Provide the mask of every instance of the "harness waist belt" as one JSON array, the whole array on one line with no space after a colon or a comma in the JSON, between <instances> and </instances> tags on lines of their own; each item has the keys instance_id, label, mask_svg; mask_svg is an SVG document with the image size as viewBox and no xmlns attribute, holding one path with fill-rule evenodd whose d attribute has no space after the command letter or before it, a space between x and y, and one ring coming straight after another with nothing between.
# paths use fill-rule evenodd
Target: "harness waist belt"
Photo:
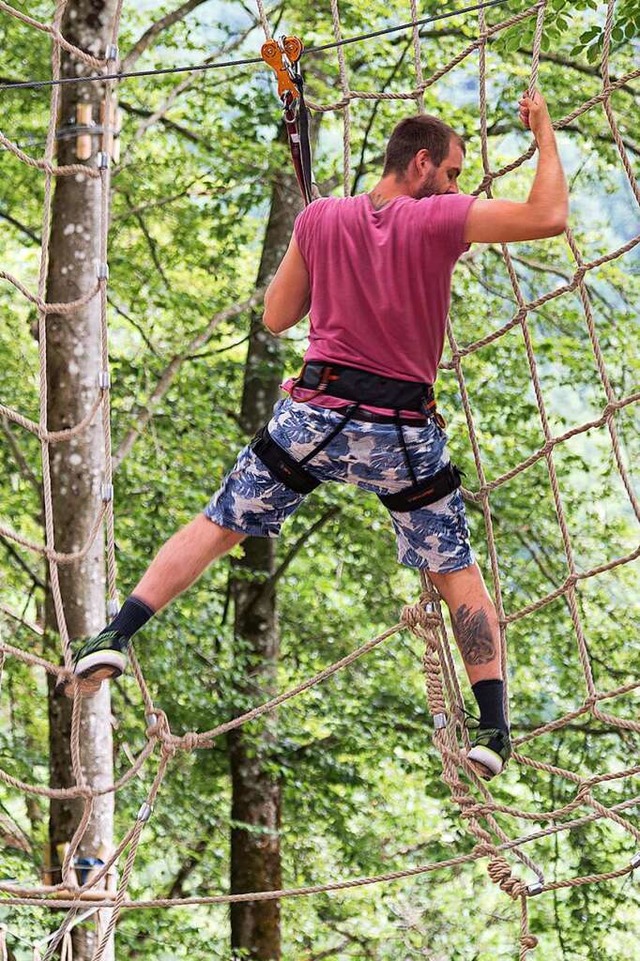
<instances>
[{"instance_id":1,"label":"harness waist belt","mask_svg":"<svg viewBox=\"0 0 640 961\"><path fill-rule=\"evenodd\" d=\"M425 383L395 379L355 368L327 362L315 361L305 364L294 385L306 389L348 400L356 401L360 404L380 407L398 411L403 410L424 412L427 406L433 405L434 399L433 386Z\"/></svg>"},{"instance_id":2,"label":"harness waist belt","mask_svg":"<svg viewBox=\"0 0 640 961\"><path fill-rule=\"evenodd\" d=\"M397 426L420 427L425 426L429 420L429 416L425 414L419 417L407 416L403 417L397 414L378 414L365 409L360 408L353 414L351 419L358 421L379 424L393 424Z\"/></svg>"},{"instance_id":3,"label":"harness waist belt","mask_svg":"<svg viewBox=\"0 0 640 961\"><path fill-rule=\"evenodd\" d=\"M391 511L406 512L434 503L455 490L461 485L461 475L459 469L454 465L450 463L441 470L426 480L413 485L396 493L385 495L378 495L381 502Z\"/></svg>"}]
</instances>

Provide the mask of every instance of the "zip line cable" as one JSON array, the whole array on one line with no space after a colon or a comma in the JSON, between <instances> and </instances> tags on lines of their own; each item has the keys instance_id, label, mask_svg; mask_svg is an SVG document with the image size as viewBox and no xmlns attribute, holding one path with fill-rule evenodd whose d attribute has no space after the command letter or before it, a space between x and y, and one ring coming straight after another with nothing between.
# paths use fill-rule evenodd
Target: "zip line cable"
<instances>
[{"instance_id":1,"label":"zip line cable","mask_svg":"<svg viewBox=\"0 0 640 961\"><path fill-rule=\"evenodd\" d=\"M201 64L105 74L91 77L79 77L61 78L54 80L28 81L0 84L0 92L21 89L36 89L80 83L114 81L139 77L156 76L221 69L229 67L240 67L265 63L260 57ZM485 2L454 10L447 11L427 17L333 42L309 48L304 52L307 56L356 43L448 19L473 12L507 4L510 0L487 0Z\"/></svg>"}]
</instances>

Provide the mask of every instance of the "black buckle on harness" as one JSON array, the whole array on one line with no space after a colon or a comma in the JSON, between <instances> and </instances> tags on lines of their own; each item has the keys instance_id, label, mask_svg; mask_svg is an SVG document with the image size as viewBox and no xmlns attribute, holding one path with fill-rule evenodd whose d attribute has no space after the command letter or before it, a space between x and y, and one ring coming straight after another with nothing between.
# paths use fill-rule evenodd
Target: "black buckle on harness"
<instances>
[{"instance_id":1,"label":"black buckle on harness","mask_svg":"<svg viewBox=\"0 0 640 961\"><path fill-rule=\"evenodd\" d=\"M435 502L457 489L461 484L461 475L459 469L450 462L447 466L426 480L395 493L386 495L378 495L383 505L392 511L405 512L417 509Z\"/></svg>"},{"instance_id":2,"label":"black buckle on harness","mask_svg":"<svg viewBox=\"0 0 640 961\"><path fill-rule=\"evenodd\" d=\"M320 485L318 481L273 440L266 425L256 434L250 445L256 455L274 475L279 480L295 492L305 494L309 493Z\"/></svg>"}]
</instances>

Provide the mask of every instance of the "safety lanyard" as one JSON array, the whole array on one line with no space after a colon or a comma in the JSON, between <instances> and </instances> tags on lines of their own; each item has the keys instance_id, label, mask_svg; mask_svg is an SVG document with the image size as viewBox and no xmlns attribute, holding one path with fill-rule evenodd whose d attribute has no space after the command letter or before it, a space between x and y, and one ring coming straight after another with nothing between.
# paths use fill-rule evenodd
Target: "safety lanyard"
<instances>
[{"instance_id":1,"label":"safety lanyard","mask_svg":"<svg viewBox=\"0 0 640 961\"><path fill-rule=\"evenodd\" d=\"M278 83L278 93L283 105L283 114L293 165L305 205L309 204L313 198L313 182L311 153L309 131L309 116L304 97L304 85L299 63L304 47L303 42L296 37L283 37L277 41L267 41L261 48L262 59L275 71Z\"/></svg>"}]
</instances>

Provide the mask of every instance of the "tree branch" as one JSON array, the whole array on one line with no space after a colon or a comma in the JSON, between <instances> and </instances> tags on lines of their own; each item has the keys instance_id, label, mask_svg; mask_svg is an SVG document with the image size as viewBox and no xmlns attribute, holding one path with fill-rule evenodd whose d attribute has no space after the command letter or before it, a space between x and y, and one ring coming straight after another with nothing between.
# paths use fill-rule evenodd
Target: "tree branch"
<instances>
[{"instance_id":1,"label":"tree branch","mask_svg":"<svg viewBox=\"0 0 640 961\"><path fill-rule=\"evenodd\" d=\"M602 83L602 76L599 67L585 64L566 58L561 55L550 52L543 52L540 56L541 61L550 62L586 75L590 76ZM631 95L634 99L638 96L638 92L629 84L623 84L618 89ZM532 56L532 52L519 47L518 52L524 54L529 58ZM615 83L618 78L611 76L611 82Z\"/></svg>"},{"instance_id":2,"label":"tree branch","mask_svg":"<svg viewBox=\"0 0 640 961\"><path fill-rule=\"evenodd\" d=\"M203 75L203 71L193 71L179 81L160 106L154 111L147 114L147 119L139 125L131 140L132 144L138 141L151 126L158 121L179 130L179 126L165 119L166 112L175 102L179 96ZM211 54L204 62L205 64L212 63L222 56L227 56L239 47L256 26L256 21L254 16L248 28L236 37L234 41L223 45ZM180 132L189 139L199 143L204 143L202 138L190 131L183 129ZM164 23L163 29L171 25L166 23L166 17L155 25ZM184 11L189 6L188 2L179 9ZM228 82L228 78L220 81L217 85ZM159 31L159 30L149 39L150 43ZM198 5L194 0L190 0L194 7ZM135 112L134 108L129 107L130 112ZM145 36L154 28L152 26ZM143 37L138 43L142 43ZM172 23L176 22L175 18Z\"/></svg>"},{"instance_id":3,"label":"tree branch","mask_svg":"<svg viewBox=\"0 0 640 961\"><path fill-rule=\"evenodd\" d=\"M131 324L140 335L148 349L158 358L161 354L154 345L140 324L120 306L116 303L110 294L107 295L108 302L113 308L119 316L123 317L127 322Z\"/></svg>"},{"instance_id":4,"label":"tree branch","mask_svg":"<svg viewBox=\"0 0 640 961\"><path fill-rule=\"evenodd\" d=\"M152 237L140 212L134 212L134 217L140 228L146 241L154 264L167 290L171 292L171 285L165 273L157 251L157 246L153 237ZM125 192L123 195L130 210L133 210L133 204L129 195Z\"/></svg>"},{"instance_id":5,"label":"tree branch","mask_svg":"<svg viewBox=\"0 0 640 961\"><path fill-rule=\"evenodd\" d=\"M181 354L174 356L161 374L145 407L139 408L136 421L130 429L114 454L113 465L116 471L131 450L135 442L154 416L155 410L168 391L183 365L191 355L199 351L208 341L219 324L236 317L259 304L264 296L264 289L260 289L245 301L227 308L215 314L204 329L193 338Z\"/></svg>"},{"instance_id":6,"label":"tree branch","mask_svg":"<svg viewBox=\"0 0 640 961\"><path fill-rule=\"evenodd\" d=\"M327 523L334 517L341 512L341 507L335 505L327 511L306 530L296 541L274 573L265 583L262 589L254 601L254 605L260 602L267 600L273 593L279 581L295 558L300 552L310 537Z\"/></svg>"},{"instance_id":7,"label":"tree branch","mask_svg":"<svg viewBox=\"0 0 640 961\"><path fill-rule=\"evenodd\" d=\"M513 262L521 264L531 270L541 273L550 273L559 277L566 282L570 282L573 278L573 272L561 268L557 266L518 255L511 251L511 258ZM462 261L476 278L486 289L495 294L513 302L512 293L505 294L495 289L493 290L472 266ZM615 311L615 307L609 303L602 293L593 286L589 286L590 295L597 298L609 312ZM499 246L494 244L487 244L486 249L501 261L503 257L502 252ZM632 306L625 297L623 292L615 288L620 297L630 306ZM569 333L555 320L553 324L565 333Z\"/></svg>"},{"instance_id":8,"label":"tree branch","mask_svg":"<svg viewBox=\"0 0 640 961\"><path fill-rule=\"evenodd\" d=\"M42 579L36 574L31 569L18 552L13 545L4 535L0 535L0 541L8 552L11 555L21 568L29 577L34 585L46 592L46 585Z\"/></svg>"},{"instance_id":9,"label":"tree branch","mask_svg":"<svg viewBox=\"0 0 640 961\"><path fill-rule=\"evenodd\" d=\"M161 33L188 16L195 9L207 0L188 0L173 11L153 23L141 36L122 61L122 72L129 72L140 57L154 42Z\"/></svg>"},{"instance_id":10,"label":"tree branch","mask_svg":"<svg viewBox=\"0 0 640 961\"><path fill-rule=\"evenodd\" d=\"M149 127L158 122L164 127L177 133L190 142L202 145L209 150L213 150L211 143L207 141L200 135L163 115L160 108L155 112L120 101L119 105L126 113L143 118L144 122L140 125L129 142L133 143L140 139ZM166 107L167 111L172 103L168 103ZM124 159L119 166L124 166Z\"/></svg>"},{"instance_id":11,"label":"tree branch","mask_svg":"<svg viewBox=\"0 0 640 961\"><path fill-rule=\"evenodd\" d=\"M354 940L350 935L344 941L332 948L327 949L317 953L306 955L303 957L302 961L325 961L325 959L333 957L336 955L340 954L352 944Z\"/></svg>"},{"instance_id":12,"label":"tree branch","mask_svg":"<svg viewBox=\"0 0 640 961\"><path fill-rule=\"evenodd\" d=\"M18 229L27 236L35 243L39 245L41 244L41 238L30 228L18 220L8 213L0 210L0 217Z\"/></svg>"},{"instance_id":13,"label":"tree branch","mask_svg":"<svg viewBox=\"0 0 640 961\"><path fill-rule=\"evenodd\" d=\"M21 616L2 603L0 603L0 612L24 626L37 635L42 636L44 635L44 631L41 627L26 620Z\"/></svg>"},{"instance_id":14,"label":"tree branch","mask_svg":"<svg viewBox=\"0 0 640 961\"><path fill-rule=\"evenodd\" d=\"M213 173L214 168L209 168L204 173L193 179L179 192L159 200L141 204L135 207L131 207L124 213L115 215L112 219L112 223L123 221L136 214L161 208L182 198L189 195L191 188L196 184L200 182ZM136 112L142 113L141 110Z\"/></svg>"},{"instance_id":15,"label":"tree branch","mask_svg":"<svg viewBox=\"0 0 640 961\"><path fill-rule=\"evenodd\" d=\"M563 132L567 131L571 133L576 133L583 137L615 147L611 134L603 133L594 134L585 132L579 125L572 123L562 127ZM489 136L501 136L514 130L518 129L517 123L495 123L489 126L488 131ZM624 137L621 138L624 145L631 153L640 154L640 145Z\"/></svg>"},{"instance_id":16,"label":"tree branch","mask_svg":"<svg viewBox=\"0 0 640 961\"><path fill-rule=\"evenodd\" d=\"M41 498L41 486L36 476L31 469L25 456L11 429L8 418L2 416L0 423L3 432L6 438L21 475L26 481L32 485L39 499Z\"/></svg>"},{"instance_id":17,"label":"tree branch","mask_svg":"<svg viewBox=\"0 0 640 961\"><path fill-rule=\"evenodd\" d=\"M550 62L592 77L602 83L602 77L598 66L585 64L547 51L540 54L540 61L545 62ZM471 39L459 28L448 27L436 29L420 29L420 39L440 39L445 36L458 38ZM624 84L617 88L630 95L635 99L638 95L636 89L629 84ZM532 50L521 47L517 49L517 53L526 57L529 62L532 57ZM497 36L492 36L487 39L490 45L495 44L498 38ZM611 75L610 82L615 83L619 78Z\"/></svg>"},{"instance_id":18,"label":"tree branch","mask_svg":"<svg viewBox=\"0 0 640 961\"><path fill-rule=\"evenodd\" d=\"M33 848L29 837L15 820L5 806L0 801L0 834L0 838L6 846L14 848L24 853L33 854Z\"/></svg>"}]
</instances>

